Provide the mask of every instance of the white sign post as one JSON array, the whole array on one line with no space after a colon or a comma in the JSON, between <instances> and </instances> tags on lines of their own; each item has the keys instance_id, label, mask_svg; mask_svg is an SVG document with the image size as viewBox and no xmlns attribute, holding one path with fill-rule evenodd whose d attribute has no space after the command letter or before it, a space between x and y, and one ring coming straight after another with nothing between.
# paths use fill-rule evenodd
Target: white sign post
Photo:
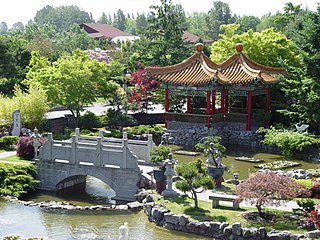
<instances>
[{"instance_id":1,"label":"white sign post","mask_svg":"<svg viewBox=\"0 0 320 240\"><path fill-rule=\"evenodd\" d=\"M21 127L20 114L20 110L15 110L12 114L13 123L12 136L19 136L21 131Z\"/></svg>"}]
</instances>

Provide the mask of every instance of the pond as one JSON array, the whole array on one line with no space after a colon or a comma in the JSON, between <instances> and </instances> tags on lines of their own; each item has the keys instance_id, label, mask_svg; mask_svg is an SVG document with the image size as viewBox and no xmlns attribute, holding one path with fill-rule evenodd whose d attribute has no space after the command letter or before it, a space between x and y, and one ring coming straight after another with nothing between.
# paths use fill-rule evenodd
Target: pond
<instances>
[{"instance_id":1,"label":"pond","mask_svg":"<svg viewBox=\"0 0 320 240\"><path fill-rule=\"evenodd\" d=\"M33 237L37 236L52 240L87 239L111 239L116 240L119 236L118 229L124 222L128 222L129 232L130 239L145 240L179 239L183 240L192 239L207 240L210 238L200 237L195 235L185 234L175 231L166 230L149 222L143 211L131 212L109 211L73 211L46 209L34 206L25 206L20 204L8 202L0 198L0 210L1 214L0 225L0 238L12 234L19 234L26 237ZM62 201L68 201L77 205L88 205L107 204L111 203L110 198L114 193L109 187L99 180L91 177L87 177L87 182L85 187L75 189L55 194L48 192L38 192L27 197L26 200L41 201L49 200Z\"/></svg>"},{"instance_id":2,"label":"pond","mask_svg":"<svg viewBox=\"0 0 320 240\"><path fill-rule=\"evenodd\" d=\"M260 163L256 163L240 161L235 160L236 157L246 156L247 157L252 157L256 159L261 159L265 161L261 163L270 163L275 162L281 160L286 160L283 156L275 154L254 152L251 150L239 147L239 148L234 147L227 149L226 155L223 159L222 163L227 167L227 169L224 174L225 179L233 179L233 173L239 173L239 179L244 179L248 177L252 173L256 172L259 168L254 167ZM179 146L173 145L168 145L172 150L174 155L179 162L180 163L185 163L195 161L200 158L204 163L207 158L203 154L196 156L190 156L175 154L174 153L175 150L185 150ZM304 161L297 159L293 159L289 161L291 161L300 163L300 165L295 167L290 168L286 168L285 171L293 169L319 169L320 165L319 163L313 163Z\"/></svg>"}]
</instances>

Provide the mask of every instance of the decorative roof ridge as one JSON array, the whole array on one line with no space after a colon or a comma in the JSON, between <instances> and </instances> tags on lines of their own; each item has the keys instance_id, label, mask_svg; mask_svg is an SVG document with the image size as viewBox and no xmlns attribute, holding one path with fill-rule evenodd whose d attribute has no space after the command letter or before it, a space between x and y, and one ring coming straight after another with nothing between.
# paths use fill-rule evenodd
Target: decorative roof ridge
<instances>
[{"instance_id":1,"label":"decorative roof ridge","mask_svg":"<svg viewBox=\"0 0 320 240\"><path fill-rule=\"evenodd\" d=\"M200 56L199 54L201 68L209 75L211 75L215 76L216 75L218 71L217 66L219 66L212 61L202 52L201 52ZM211 66L208 65L210 64Z\"/></svg>"},{"instance_id":2,"label":"decorative roof ridge","mask_svg":"<svg viewBox=\"0 0 320 240\"><path fill-rule=\"evenodd\" d=\"M287 75L287 73L285 69L284 68L276 67L272 67L263 65L256 62L251 59L244 54L245 53L240 52L241 55L243 59L250 68L254 69L255 67L261 70L261 72L274 74L278 74Z\"/></svg>"},{"instance_id":3,"label":"decorative roof ridge","mask_svg":"<svg viewBox=\"0 0 320 240\"><path fill-rule=\"evenodd\" d=\"M185 68L189 65L190 65L196 60L199 58L198 53L195 53L195 54L183 61L183 62L173 65L161 67L146 67L146 71L151 74L172 73L173 72L179 71Z\"/></svg>"},{"instance_id":4,"label":"decorative roof ridge","mask_svg":"<svg viewBox=\"0 0 320 240\"><path fill-rule=\"evenodd\" d=\"M256 77L260 76L261 72L261 70L255 69L254 69L248 65L246 61L244 60L243 55L244 54L240 53L238 59L239 64L240 62L241 68L242 70L248 74Z\"/></svg>"}]
</instances>

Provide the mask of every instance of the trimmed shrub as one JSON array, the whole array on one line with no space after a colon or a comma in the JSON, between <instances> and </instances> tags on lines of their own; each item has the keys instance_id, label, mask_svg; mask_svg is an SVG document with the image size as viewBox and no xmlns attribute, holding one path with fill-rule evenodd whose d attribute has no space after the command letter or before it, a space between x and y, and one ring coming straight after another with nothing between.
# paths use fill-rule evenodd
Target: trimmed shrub
<instances>
[{"instance_id":1,"label":"trimmed shrub","mask_svg":"<svg viewBox=\"0 0 320 240\"><path fill-rule=\"evenodd\" d=\"M91 130L95 128L98 128L102 126L100 118L93 113L94 112L87 111L82 117L81 115L80 122L80 127L83 129Z\"/></svg>"},{"instance_id":2,"label":"trimmed shrub","mask_svg":"<svg viewBox=\"0 0 320 240\"><path fill-rule=\"evenodd\" d=\"M0 149L7 150L8 150L12 149L12 145L15 145L17 142L19 138L20 137L14 136L4 136L0 138Z\"/></svg>"},{"instance_id":3,"label":"trimmed shrub","mask_svg":"<svg viewBox=\"0 0 320 240\"><path fill-rule=\"evenodd\" d=\"M21 157L27 160L30 160L34 158L34 148L32 144L33 141L31 137L20 137L20 138L17 143L17 156Z\"/></svg>"},{"instance_id":4,"label":"trimmed shrub","mask_svg":"<svg viewBox=\"0 0 320 240\"><path fill-rule=\"evenodd\" d=\"M169 156L168 156L171 151L169 147L162 145L157 147L156 147L152 149L150 153L151 157L151 162L161 162L169 158Z\"/></svg>"},{"instance_id":5,"label":"trimmed shrub","mask_svg":"<svg viewBox=\"0 0 320 240\"><path fill-rule=\"evenodd\" d=\"M28 165L20 165L6 164L0 163L0 194L13 196L15 197L19 197L23 194L35 188L37 182L39 182L35 179L36 171L36 167L30 164Z\"/></svg>"}]
</instances>

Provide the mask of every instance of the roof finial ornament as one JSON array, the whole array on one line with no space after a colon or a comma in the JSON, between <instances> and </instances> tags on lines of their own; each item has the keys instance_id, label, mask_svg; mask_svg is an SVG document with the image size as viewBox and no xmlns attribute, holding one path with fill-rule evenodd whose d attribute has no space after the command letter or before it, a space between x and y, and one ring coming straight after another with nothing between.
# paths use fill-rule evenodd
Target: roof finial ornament
<instances>
[{"instance_id":1,"label":"roof finial ornament","mask_svg":"<svg viewBox=\"0 0 320 240\"><path fill-rule=\"evenodd\" d=\"M202 52L204 48L204 47L203 43L196 43L195 46L197 52Z\"/></svg>"},{"instance_id":2,"label":"roof finial ornament","mask_svg":"<svg viewBox=\"0 0 320 240\"><path fill-rule=\"evenodd\" d=\"M243 44L241 43L236 43L235 46L237 52L241 52L243 49Z\"/></svg>"}]
</instances>

